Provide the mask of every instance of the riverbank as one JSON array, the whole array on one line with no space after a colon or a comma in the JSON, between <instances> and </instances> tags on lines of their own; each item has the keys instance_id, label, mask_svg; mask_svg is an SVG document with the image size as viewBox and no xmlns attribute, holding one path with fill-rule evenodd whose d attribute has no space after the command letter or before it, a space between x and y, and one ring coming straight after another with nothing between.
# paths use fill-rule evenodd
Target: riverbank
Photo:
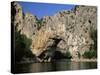
<instances>
[{"instance_id":1,"label":"riverbank","mask_svg":"<svg viewBox=\"0 0 100 75\"><path fill-rule=\"evenodd\" d=\"M97 59L84 59L84 58L80 58L80 59L77 58L77 59L59 59L59 60L53 60L51 62L59 62L59 61L63 61L63 62L97 62ZM17 62L17 64L23 64L23 63L41 63L38 61L33 59L33 60L28 60L28 57L27 60L22 60L23 61ZM48 61L45 61L43 63L45 62L45 63L48 62L49 63L50 61L49 62ZM42 63L42 62L41 62Z\"/></svg>"},{"instance_id":2,"label":"riverbank","mask_svg":"<svg viewBox=\"0 0 100 75\"><path fill-rule=\"evenodd\" d=\"M86 59L80 58L82 59L71 59L72 62L97 62L97 59Z\"/></svg>"}]
</instances>

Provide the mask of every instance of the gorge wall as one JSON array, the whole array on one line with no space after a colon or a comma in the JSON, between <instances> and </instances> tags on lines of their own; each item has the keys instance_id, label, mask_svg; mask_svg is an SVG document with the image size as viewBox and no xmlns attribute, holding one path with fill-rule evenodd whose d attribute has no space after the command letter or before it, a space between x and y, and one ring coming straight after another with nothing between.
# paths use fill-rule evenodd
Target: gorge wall
<instances>
[{"instance_id":1,"label":"gorge wall","mask_svg":"<svg viewBox=\"0 0 100 75\"><path fill-rule=\"evenodd\" d=\"M19 32L20 30L20 33L25 35L28 37L26 38L32 39L32 43L30 47L30 49L34 55L39 56L45 51L52 47L56 44L56 48L54 48L62 53L65 53L69 51L71 54L73 58L78 58L78 54L82 55L84 52L89 50L96 49L95 47L94 47L97 42L94 39L94 38L97 39L96 35L95 37L97 30L97 8L94 6L84 6L78 5L80 6L75 6L72 10L68 11L69 10L62 11L58 11L60 12L56 13L52 16L45 16L40 20L35 16L29 13L25 13L22 11L22 7L16 2L14 2L12 3L13 7L13 12L15 13L11 16L13 16L13 20L12 21L15 27L16 25ZM61 40L58 42L54 42L58 40ZM54 49L50 50L53 52ZM32 10L34 10L33 8Z\"/></svg>"}]
</instances>

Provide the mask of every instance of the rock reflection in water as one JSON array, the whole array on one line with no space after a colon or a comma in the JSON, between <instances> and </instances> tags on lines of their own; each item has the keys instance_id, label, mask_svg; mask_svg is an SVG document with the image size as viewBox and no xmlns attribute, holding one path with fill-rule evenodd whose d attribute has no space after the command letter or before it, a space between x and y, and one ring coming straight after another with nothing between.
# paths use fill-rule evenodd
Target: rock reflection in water
<instances>
[{"instance_id":1,"label":"rock reflection in water","mask_svg":"<svg viewBox=\"0 0 100 75\"><path fill-rule=\"evenodd\" d=\"M96 69L97 67L97 63L95 62L69 62L71 61L67 62L61 61L60 62L56 62L46 63L39 63L25 64L16 64L16 67L15 72L18 73L30 73L34 72L32 73L37 72L42 72L55 71L63 71L67 70L65 71L70 70L76 70L89 69Z\"/></svg>"}]
</instances>

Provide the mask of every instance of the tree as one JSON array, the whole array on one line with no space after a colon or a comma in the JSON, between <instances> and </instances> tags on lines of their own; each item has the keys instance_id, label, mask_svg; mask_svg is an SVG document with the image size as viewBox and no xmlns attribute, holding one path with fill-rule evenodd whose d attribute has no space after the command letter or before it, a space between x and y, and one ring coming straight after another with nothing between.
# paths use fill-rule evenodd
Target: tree
<instances>
[{"instance_id":1,"label":"tree","mask_svg":"<svg viewBox=\"0 0 100 75\"><path fill-rule=\"evenodd\" d=\"M93 58L97 58L97 52L95 50L92 50L84 52L83 57L85 58L89 58L89 59Z\"/></svg>"},{"instance_id":2,"label":"tree","mask_svg":"<svg viewBox=\"0 0 100 75\"><path fill-rule=\"evenodd\" d=\"M27 38L25 35L20 34L20 31L17 30L17 26L15 26L15 37L14 35L15 39L14 37L15 41L14 39L15 43L15 49L14 47L15 53L15 61L20 61L21 60L23 56L29 57L33 57L31 50L30 52L30 47L32 40Z\"/></svg>"}]
</instances>

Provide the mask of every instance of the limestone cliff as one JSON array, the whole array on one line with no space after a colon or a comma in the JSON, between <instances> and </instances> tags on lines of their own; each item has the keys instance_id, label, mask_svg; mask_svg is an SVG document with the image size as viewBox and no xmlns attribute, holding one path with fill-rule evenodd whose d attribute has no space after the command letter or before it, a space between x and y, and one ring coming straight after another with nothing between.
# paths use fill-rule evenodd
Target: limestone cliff
<instances>
[{"instance_id":1,"label":"limestone cliff","mask_svg":"<svg viewBox=\"0 0 100 75\"><path fill-rule=\"evenodd\" d=\"M22 32L21 33L21 34L25 34L27 37L28 38L32 39L32 46L31 44L30 48L33 54L36 54L34 55L39 56L45 51L49 48L53 46L56 40L61 40L58 42L56 42L56 48L60 48L59 52L60 51L62 53L66 53L68 51L70 52L73 58L77 58L79 53L81 55L86 51L91 49L95 49L94 48L95 41L91 36L95 34L93 32L97 31L97 8L94 6L74 6L76 7L69 11L65 10L66 11L58 11L60 12L56 13L52 16L44 16L41 21L41 23L38 23L39 19L38 21L37 17L29 13L23 14L22 8L21 7L18 3L14 2L14 9L16 12L16 14L14 16L14 24L15 26L18 25L17 29Z\"/></svg>"}]
</instances>

